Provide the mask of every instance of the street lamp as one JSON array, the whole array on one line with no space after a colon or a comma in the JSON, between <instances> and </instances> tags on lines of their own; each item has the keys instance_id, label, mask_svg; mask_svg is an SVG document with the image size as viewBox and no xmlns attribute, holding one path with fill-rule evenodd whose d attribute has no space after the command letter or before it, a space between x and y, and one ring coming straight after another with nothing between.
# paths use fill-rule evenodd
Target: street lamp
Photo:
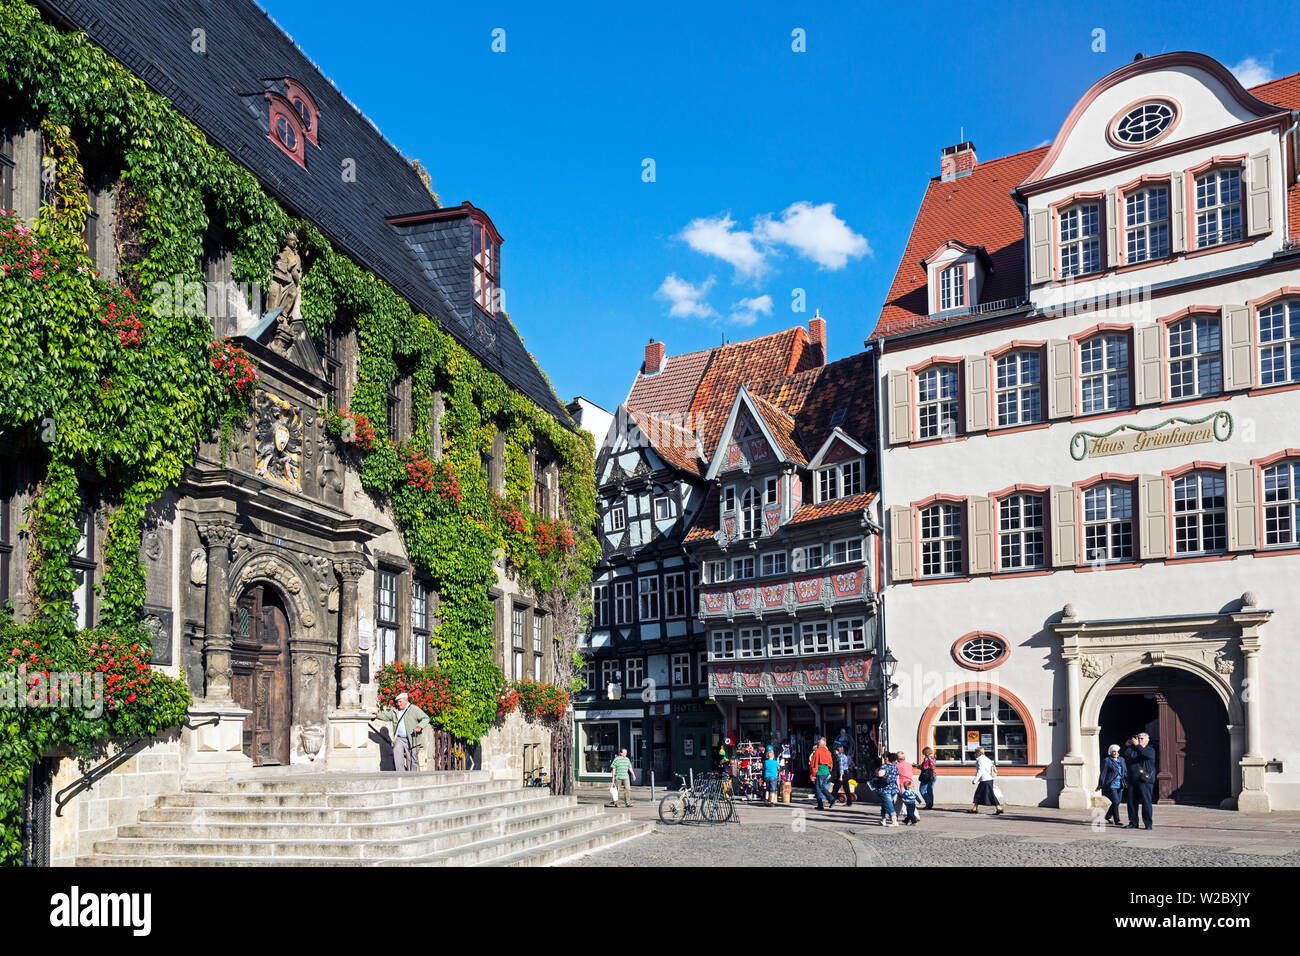
<instances>
[{"instance_id":1,"label":"street lamp","mask_svg":"<svg viewBox=\"0 0 1300 956\"><path fill-rule=\"evenodd\" d=\"M882 666L884 675L890 698L892 699L897 694L898 686L892 681L898 667L898 660L892 655L892 651L887 646L882 662Z\"/></svg>"}]
</instances>

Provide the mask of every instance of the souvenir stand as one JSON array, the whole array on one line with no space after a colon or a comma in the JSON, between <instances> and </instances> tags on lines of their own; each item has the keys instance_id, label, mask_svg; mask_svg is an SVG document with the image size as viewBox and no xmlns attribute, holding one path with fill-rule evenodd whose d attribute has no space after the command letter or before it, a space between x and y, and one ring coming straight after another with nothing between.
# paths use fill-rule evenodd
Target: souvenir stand
<instances>
[{"instance_id":1,"label":"souvenir stand","mask_svg":"<svg viewBox=\"0 0 1300 956\"><path fill-rule=\"evenodd\" d=\"M766 800L766 787L764 781L764 760L766 745L760 742L742 741L735 749L731 766L732 778L732 797L737 800Z\"/></svg>"}]
</instances>

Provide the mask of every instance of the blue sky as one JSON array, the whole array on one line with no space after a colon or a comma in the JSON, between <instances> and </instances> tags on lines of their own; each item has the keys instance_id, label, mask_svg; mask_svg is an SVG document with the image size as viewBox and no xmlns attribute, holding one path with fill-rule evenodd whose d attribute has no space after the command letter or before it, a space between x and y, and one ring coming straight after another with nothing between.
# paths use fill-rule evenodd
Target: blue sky
<instances>
[{"instance_id":1,"label":"blue sky","mask_svg":"<svg viewBox=\"0 0 1300 956\"><path fill-rule=\"evenodd\" d=\"M507 309L563 401L580 394L612 409L625 397L651 336L677 354L800 324L821 309L832 360L859 351L881 307L929 177L937 175L940 150L965 135L985 160L1050 141L1077 98L1097 79L1142 54L1195 49L1262 80L1300 70L1300 48L1285 46L1296 9L1235 4L1144 3L1129 9L1097 2L1062 11L1045 4L964 4L942 18L931 5L892 4L880 9L725 1L706 4L445 4L324 0L262 0L269 13L406 156L423 161L445 206L467 199L488 212L503 235L502 279ZM804 290L805 312L792 312L795 288ZM504 30L505 52L493 52L493 30ZM793 51L795 29L804 30L805 52ZM654 160L654 182L643 181L646 159Z\"/></svg>"}]
</instances>

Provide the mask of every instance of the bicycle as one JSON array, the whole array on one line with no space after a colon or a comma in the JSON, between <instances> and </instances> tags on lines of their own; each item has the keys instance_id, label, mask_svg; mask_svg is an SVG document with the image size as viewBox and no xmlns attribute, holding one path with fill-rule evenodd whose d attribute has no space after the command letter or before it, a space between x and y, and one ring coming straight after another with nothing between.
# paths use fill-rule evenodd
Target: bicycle
<instances>
[{"instance_id":1,"label":"bicycle","mask_svg":"<svg viewBox=\"0 0 1300 956\"><path fill-rule=\"evenodd\" d=\"M734 814L734 806L729 798L722 791L722 775L704 775L694 788L690 787L684 775L677 773L679 789L666 794L659 804L659 819L667 825L676 825L696 816L709 823L717 823L729 821Z\"/></svg>"},{"instance_id":2,"label":"bicycle","mask_svg":"<svg viewBox=\"0 0 1300 956\"><path fill-rule=\"evenodd\" d=\"M540 767L536 767L530 771L525 771L524 778L524 787L549 787L548 773Z\"/></svg>"}]
</instances>

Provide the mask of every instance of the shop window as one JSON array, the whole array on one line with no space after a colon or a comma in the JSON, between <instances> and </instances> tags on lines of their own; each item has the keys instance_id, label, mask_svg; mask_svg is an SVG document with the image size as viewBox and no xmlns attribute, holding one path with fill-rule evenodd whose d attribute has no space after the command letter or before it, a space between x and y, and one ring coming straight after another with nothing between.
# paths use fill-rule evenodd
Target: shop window
<instances>
[{"instance_id":1,"label":"shop window","mask_svg":"<svg viewBox=\"0 0 1300 956\"><path fill-rule=\"evenodd\" d=\"M952 764L974 764L976 749L981 747L996 765L1024 765L1028 763L1028 733L1025 720L1010 703L993 689L961 693L948 702L934 722L932 729L936 761Z\"/></svg>"},{"instance_id":2,"label":"shop window","mask_svg":"<svg viewBox=\"0 0 1300 956\"><path fill-rule=\"evenodd\" d=\"M1099 334L1080 343L1081 406L1083 415L1126 408L1130 405L1129 364L1129 342L1127 334Z\"/></svg>"},{"instance_id":3,"label":"shop window","mask_svg":"<svg viewBox=\"0 0 1300 956\"><path fill-rule=\"evenodd\" d=\"M962 520L960 507L955 504L934 504L922 510L920 516L921 573L923 577L953 576L961 573L963 566Z\"/></svg>"},{"instance_id":4,"label":"shop window","mask_svg":"<svg viewBox=\"0 0 1300 956\"><path fill-rule=\"evenodd\" d=\"M615 623L621 625L633 624L633 611L632 582L628 580L621 580L614 583Z\"/></svg>"},{"instance_id":5,"label":"shop window","mask_svg":"<svg viewBox=\"0 0 1300 956\"><path fill-rule=\"evenodd\" d=\"M737 635L737 656L741 658L756 658L764 656L763 633L762 628L739 628Z\"/></svg>"},{"instance_id":6,"label":"shop window","mask_svg":"<svg viewBox=\"0 0 1300 956\"><path fill-rule=\"evenodd\" d=\"M1092 564L1130 561L1133 557L1133 537L1132 486L1126 483L1110 482L1085 489L1082 496L1083 512L1083 541L1085 562Z\"/></svg>"},{"instance_id":7,"label":"shop window","mask_svg":"<svg viewBox=\"0 0 1300 956\"><path fill-rule=\"evenodd\" d=\"M958 401L958 372L956 366L939 366L920 373L916 375L917 395L918 434L920 440L952 437L957 434Z\"/></svg>"},{"instance_id":8,"label":"shop window","mask_svg":"<svg viewBox=\"0 0 1300 956\"><path fill-rule=\"evenodd\" d=\"M619 750L619 726L617 722L584 722L579 725L581 735L582 773L590 775L610 775L611 765Z\"/></svg>"},{"instance_id":9,"label":"shop window","mask_svg":"<svg viewBox=\"0 0 1300 956\"><path fill-rule=\"evenodd\" d=\"M1243 236L1243 223L1241 177L1241 168L1234 167L1216 169L1198 177L1195 182L1195 206L1196 248L1206 248L1240 241Z\"/></svg>"},{"instance_id":10,"label":"shop window","mask_svg":"<svg viewBox=\"0 0 1300 956\"><path fill-rule=\"evenodd\" d=\"M743 744L747 743L760 747L765 745L771 733L772 714L770 708L739 708L737 712L737 718L739 726L739 743Z\"/></svg>"},{"instance_id":11,"label":"shop window","mask_svg":"<svg viewBox=\"0 0 1300 956\"><path fill-rule=\"evenodd\" d=\"M1300 382L1300 299L1291 299L1275 303L1259 311L1260 371L1260 384L1264 386L1287 384Z\"/></svg>"},{"instance_id":12,"label":"shop window","mask_svg":"<svg viewBox=\"0 0 1300 956\"><path fill-rule=\"evenodd\" d=\"M1014 494L1001 499L998 503L1000 569L1004 571L1038 568L1044 567L1044 500L1042 495L1032 494Z\"/></svg>"},{"instance_id":13,"label":"shop window","mask_svg":"<svg viewBox=\"0 0 1300 956\"><path fill-rule=\"evenodd\" d=\"M796 654L798 650L795 634L795 629L793 625L776 625L768 628L768 644L770 656L791 656Z\"/></svg>"},{"instance_id":14,"label":"shop window","mask_svg":"<svg viewBox=\"0 0 1300 956\"><path fill-rule=\"evenodd\" d=\"M998 357L996 364L996 396L997 422L999 427L1029 424L1041 421L1043 417L1041 379L1041 353L1037 350L1025 350Z\"/></svg>"},{"instance_id":15,"label":"shop window","mask_svg":"<svg viewBox=\"0 0 1300 956\"><path fill-rule=\"evenodd\" d=\"M397 662L397 647L400 624L398 618L398 582L401 572L381 567L376 574L376 639L379 668Z\"/></svg>"},{"instance_id":16,"label":"shop window","mask_svg":"<svg viewBox=\"0 0 1300 956\"><path fill-rule=\"evenodd\" d=\"M1213 316L1193 316L1171 325L1168 331L1170 397L1174 399L1213 396L1222 392L1223 378L1220 319Z\"/></svg>"},{"instance_id":17,"label":"shop window","mask_svg":"<svg viewBox=\"0 0 1300 956\"><path fill-rule=\"evenodd\" d=\"M643 622L655 621L659 620L659 581L657 577L641 577L638 582L639 604L639 620Z\"/></svg>"},{"instance_id":18,"label":"shop window","mask_svg":"<svg viewBox=\"0 0 1300 956\"><path fill-rule=\"evenodd\" d=\"M669 618L679 618L685 616L688 612L686 584L686 572L669 572L664 575L664 592L665 616Z\"/></svg>"},{"instance_id":19,"label":"shop window","mask_svg":"<svg viewBox=\"0 0 1300 956\"><path fill-rule=\"evenodd\" d=\"M1300 461L1287 461L1266 468L1263 475L1264 491L1264 526L1266 546L1294 546L1300 543L1300 467Z\"/></svg>"},{"instance_id":20,"label":"shop window","mask_svg":"<svg viewBox=\"0 0 1300 956\"><path fill-rule=\"evenodd\" d=\"M1202 471L1185 475L1173 481L1174 539L1175 553L1180 556L1187 555L1220 553L1226 550L1227 543L1226 500L1226 481L1223 472Z\"/></svg>"}]
</instances>

